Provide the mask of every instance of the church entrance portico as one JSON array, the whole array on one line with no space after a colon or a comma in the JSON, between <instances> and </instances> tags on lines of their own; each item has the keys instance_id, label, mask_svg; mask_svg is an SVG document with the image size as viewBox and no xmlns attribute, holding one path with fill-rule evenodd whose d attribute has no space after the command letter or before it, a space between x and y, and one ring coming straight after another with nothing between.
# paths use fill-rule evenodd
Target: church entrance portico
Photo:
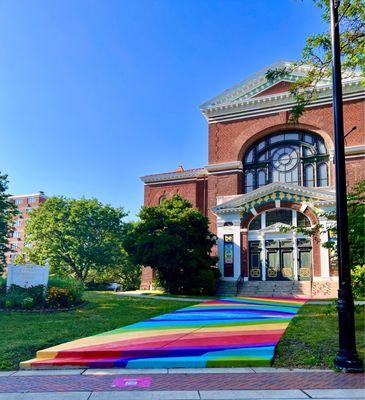
<instances>
[{"instance_id":1,"label":"church entrance portico","mask_svg":"<svg viewBox=\"0 0 365 400\"><path fill-rule=\"evenodd\" d=\"M305 232L320 223L324 230L328 222L322 214L333 207L334 199L334 193L328 190L310 189L289 184L273 183L248 193L234 197L230 196L226 202L224 197L218 198L219 204L212 210L217 216L217 226L219 265L223 280L266 281L303 281L329 279L329 251L321 245L328 240L327 236L318 232L312 237Z\"/></svg>"}]
</instances>

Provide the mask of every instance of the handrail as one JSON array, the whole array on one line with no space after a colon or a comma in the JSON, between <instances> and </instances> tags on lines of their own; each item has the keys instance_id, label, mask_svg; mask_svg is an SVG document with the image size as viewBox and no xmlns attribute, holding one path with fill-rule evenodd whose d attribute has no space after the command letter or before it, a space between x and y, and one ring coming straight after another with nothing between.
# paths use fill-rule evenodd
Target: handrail
<instances>
[{"instance_id":1,"label":"handrail","mask_svg":"<svg viewBox=\"0 0 365 400\"><path fill-rule=\"evenodd\" d=\"M240 275L237 280L236 283L236 294L237 296L240 291L243 285L244 279L245 278L241 275Z\"/></svg>"}]
</instances>

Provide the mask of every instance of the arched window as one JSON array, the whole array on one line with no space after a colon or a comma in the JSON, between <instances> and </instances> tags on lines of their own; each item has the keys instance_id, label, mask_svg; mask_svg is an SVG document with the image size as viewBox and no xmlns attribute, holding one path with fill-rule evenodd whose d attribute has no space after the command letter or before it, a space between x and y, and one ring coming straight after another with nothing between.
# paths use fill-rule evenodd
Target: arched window
<instances>
[{"instance_id":1,"label":"arched window","mask_svg":"<svg viewBox=\"0 0 365 400\"><path fill-rule=\"evenodd\" d=\"M317 178L318 186L328 186L328 164L324 162L317 164Z\"/></svg>"},{"instance_id":2,"label":"arched window","mask_svg":"<svg viewBox=\"0 0 365 400\"><path fill-rule=\"evenodd\" d=\"M306 164L303 169L304 172L303 185L307 187L314 187L315 180L314 173L314 168L312 164Z\"/></svg>"},{"instance_id":3,"label":"arched window","mask_svg":"<svg viewBox=\"0 0 365 400\"><path fill-rule=\"evenodd\" d=\"M309 220L303 213L299 212L297 212L297 226L300 227L310 227L311 225L310 221Z\"/></svg>"},{"instance_id":4,"label":"arched window","mask_svg":"<svg viewBox=\"0 0 365 400\"><path fill-rule=\"evenodd\" d=\"M166 199L166 195L162 195L159 199L159 205L161 205Z\"/></svg>"},{"instance_id":5,"label":"arched window","mask_svg":"<svg viewBox=\"0 0 365 400\"><path fill-rule=\"evenodd\" d=\"M277 223L285 224L291 226L295 225L295 220L293 219L293 210L289 209L272 209L274 210L269 210L262 213L253 218L248 227L249 231L258 230L269 227ZM294 211L296 215L296 227L310 227L311 225L310 220L302 213L298 211ZM265 218L263 219L262 215L265 215Z\"/></svg>"},{"instance_id":6,"label":"arched window","mask_svg":"<svg viewBox=\"0 0 365 400\"><path fill-rule=\"evenodd\" d=\"M249 226L249 230L260 230L261 228L261 215L257 215L250 223Z\"/></svg>"},{"instance_id":7,"label":"arched window","mask_svg":"<svg viewBox=\"0 0 365 400\"><path fill-rule=\"evenodd\" d=\"M282 223L288 225L292 225L292 211L287 209L277 209L279 210L268 211L266 214L266 225L267 227L275 224L276 223Z\"/></svg>"},{"instance_id":8,"label":"arched window","mask_svg":"<svg viewBox=\"0 0 365 400\"><path fill-rule=\"evenodd\" d=\"M264 137L252 145L247 151L244 158L244 183L245 193L249 192L272 182L279 182L288 183L311 187L322 186L328 186L329 182L328 175L328 166L329 154L323 139L319 135L309 132L291 131L287 131L282 133L277 133Z\"/></svg>"}]
</instances>

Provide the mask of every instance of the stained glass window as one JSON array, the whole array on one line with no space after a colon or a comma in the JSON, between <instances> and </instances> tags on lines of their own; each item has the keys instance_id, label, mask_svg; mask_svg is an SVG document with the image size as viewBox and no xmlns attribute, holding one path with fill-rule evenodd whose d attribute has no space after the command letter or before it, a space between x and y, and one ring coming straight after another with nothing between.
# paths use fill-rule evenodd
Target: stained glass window
<instances>
[{"instance_id":1,"label":"stained glass window","mask_svg":"<svg viewBox=\"0 0 365 400\"><path fill-rule=\"evenodd\" d=\"M277 182L288 183L311 187L322 186L328 186L329 182L328 175L328 165L329 155L324 141L319 135L308 132L299 132L287 131L289 132L277 133L264 137L252 145L247 151L244 158L244 183L245 193L249 192L272 182Z\"/></svg>"},{"instance_id":2,"label":"stained glass window","mask_svg":"<svg viewBox=\"0 0 365 400\"><path fill-rule=\"evenodd\" d=\"M249 230L257 230L261 229L261 215L258 215L253 219L249 225Z\"/></svg>"},{"instance_id":3,"label":"stained glass window","mask_svg":"<svg viewBox=\"0 0 365 400\"><path fill-rule=\"evenodd\" d=\"M283 209L277 209L279 210L269 211L266 214L266 225L267 227L272 225L276 223L283 223L288 225L292 225L292 212L291 210Z\"/></svg>"}]
</instances>

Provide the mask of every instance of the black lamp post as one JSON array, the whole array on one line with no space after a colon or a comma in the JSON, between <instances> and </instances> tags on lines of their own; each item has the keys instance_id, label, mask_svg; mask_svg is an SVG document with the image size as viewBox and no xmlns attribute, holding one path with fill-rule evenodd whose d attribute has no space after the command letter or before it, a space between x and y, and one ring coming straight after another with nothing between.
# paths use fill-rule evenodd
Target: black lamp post
<instances>
[{"instance_id":1,"label":"black lamp post","mask_svg":"<svg viewBox=\"0 0 365 400\"><path fill-rule=\"evenodd\" d=\"M351 280L349 258L348 223L347 208L346 185L346 176L344 142L343 108L342 97L341 60L338 11L340 0L330 0L331 26L332 56L333 100L334 126L335 151L336 193L337 237L339 276L338 305L339 331L339 350L333 364L338 368L346 372L360 372L363 370L362 363L358 356L356 349L354 314L354 304L351 287Z\"/></svg>"}]
</instances>

